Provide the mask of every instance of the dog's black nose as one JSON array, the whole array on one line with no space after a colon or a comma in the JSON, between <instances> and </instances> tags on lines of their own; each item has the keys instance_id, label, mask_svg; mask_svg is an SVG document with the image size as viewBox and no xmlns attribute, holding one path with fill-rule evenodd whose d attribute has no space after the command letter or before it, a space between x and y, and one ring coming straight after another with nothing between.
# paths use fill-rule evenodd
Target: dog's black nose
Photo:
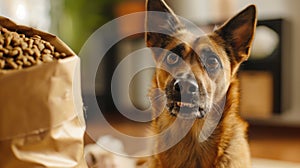
<instances>
[{"instance_id":1,"label":"dog's black nose","mask_svg":"<svg viewBox=\"0 0 300 168\"><path fill-rule=\"evenodd\" d=\"M181 95L185 95L196 94L198 91L198 85L196 81L188 79L177 79L174 83L174 87L175 91L180 92Z\"/></svg>"}]
</instances>

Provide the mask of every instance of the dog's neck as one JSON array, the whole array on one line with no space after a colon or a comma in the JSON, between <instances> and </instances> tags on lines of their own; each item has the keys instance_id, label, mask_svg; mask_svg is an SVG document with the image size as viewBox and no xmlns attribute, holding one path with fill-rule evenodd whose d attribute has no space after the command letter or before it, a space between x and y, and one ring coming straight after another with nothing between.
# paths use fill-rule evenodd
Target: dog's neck
<instances>
[{"instance_id":1,"label":"dog's neck","mask_svg":"<svg viewBox=\"0 0 300 168\"><path fill-rule=\"evenodd\" d=\"M236 115L238 112L238 102L239 97L238 88L238 83L235 79L231 84L228 90L226 97L226 102L223 114L217 126L211 135L204 141L200 139L200 134L202 130L205 120L201 119L195 121L190 130L178 143L169 149L157 155L157 160L162 167L175 167L173 168L186 167L187 162L189 167L212 167L216 161L221 152L225 152L217 148L221 146L223 147L229 144L221 144L219 143L229 142L229 140L232 136L230 131L230 136L227 130L226 132L223 128L229 129L234 127L235 121L231 121L236 119ZM177 130L182 128L176 126L168 131L169 136L161 139L157 139L157 146L162 147L170 145L170 140L181 135L183 133ZM164 130L172 125L172 123L167 123L158 117L153 123L154 130L156 134L157 134ZM221 136L223 139L228 137L228 141L221 141Z\"/></svg>"}]
</instances>

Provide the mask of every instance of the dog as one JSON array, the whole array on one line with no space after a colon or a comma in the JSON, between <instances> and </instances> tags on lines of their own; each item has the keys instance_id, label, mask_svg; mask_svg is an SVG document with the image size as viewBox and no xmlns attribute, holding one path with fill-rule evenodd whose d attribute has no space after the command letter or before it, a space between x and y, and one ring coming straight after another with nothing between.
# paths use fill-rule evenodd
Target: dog
<instances>
[{"instance_id":1,"label":"dog","mask_svg":"<svg viewBox=\"0 0 300 168\"><path fill-rule=\"evenodd\" d=\"M156 66L149 95L152 102L153 119L151 125L151 130L156 137L154 144L153 155L148 158L140 159L136 162L136 167L159 168L251 168L250 154L247 139L247 129L248 125L239 115L239 84L237 74L240 64L249 58L257 22L256 7L252 4L209 34L198 34L189 29L186 22L179 18L163 0L146 0L146 29L145 38L146 44L152 51ZM126 161L130 166L135 159L115 157L102 150L96 145L86 147L85 155L89 165L95 167L118 167L120 162L124 168Z\"/></svg>"},{"instance_id":2,"label":"dog","mask_svg":"<svg viewBox=\"0 0 300 168\"><path fill-rule=\"evenodd\" d=\"M255 5L250 5L242 11L209 34L199 36L192 33L181 20L163 0L147 0L146 7L148 13L154 11L162 14L147 14L146 21L146 33L145 37L147 47L151 48L157 66L153 79L150 94L153 104L153 116L155 116L151 126L154 134L165 134L156 139L154 150L155 155L150 158L147 164L149 168L247 168L251 167L251 162L248 142L247 141L247 129L248 125L239 115L239 85L237 72L241 63L247 60L249 56L257 22L256 9ZM202 136L206 128L212 131L208 136ZM210 128L213 119L218 120L214 128ZM189 125L190 129L184 130Z\"/></svg>"}]
</instances>

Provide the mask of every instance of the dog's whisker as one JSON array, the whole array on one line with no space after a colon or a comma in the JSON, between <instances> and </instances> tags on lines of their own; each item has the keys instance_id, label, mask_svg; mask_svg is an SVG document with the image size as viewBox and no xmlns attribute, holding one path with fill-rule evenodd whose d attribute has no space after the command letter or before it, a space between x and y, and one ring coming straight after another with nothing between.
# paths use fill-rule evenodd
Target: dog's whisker
<instances>
[{"instance_id":1,"label":"dog's whisker","mask_svg":"<svg viewBox=\"0 0 300 168\"><path fill-rule=\"evenodd\" d=\"M164 94L160 94L162 95L158 95L150 99L153 100L154 100L154 101L160 98L165 97L167 96Z\"/></svg>"},{"instance_id":2,"label":"dog's whisker","mask_svg":"<svg viewBox=\"0 0 300 168\"><path fill-rule=\"evenodd\" d=\"M219 104L213 103L212 110L213 108L214 112L218 112L216 113L221 114L224 110L224 108L221 108Z\"/></svg>"},{"instance_id":3,"label":"dog's whisker","mask_svg":"<svg viewBox=\"0 0 300 168\"><path fill-rule=\"evenodd\" d=\"M219 111L219 110L223 110L222 109L218 104L214 103L213 103L212 107L215 109Z\"/></svg>"}]
</instances>

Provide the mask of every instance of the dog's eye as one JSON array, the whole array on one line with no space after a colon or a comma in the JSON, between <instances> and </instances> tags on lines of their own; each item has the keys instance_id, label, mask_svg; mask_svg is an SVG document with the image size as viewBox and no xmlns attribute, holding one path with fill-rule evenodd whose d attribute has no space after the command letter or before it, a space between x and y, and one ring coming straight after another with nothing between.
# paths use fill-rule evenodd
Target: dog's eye
<instances>
[{"instance_id":1,"label":"dog's eye","mask_svg":"<svg viewBox=\"0 0 300 168\"><path fill-rule=\"evenodd\" d=\"M220 66L218 58L215 57L217 56L209 56L205 61L205 66L208 71L213 71L219 68Z\"/></svg>"},{"instance_id":2,"label":"dog's eye","mask_svg":"<svg viewBox=\"0 0 300 168\"><path fill-rule=\"evenodd\" d=\"M167 55L167 56L166 60L169 65L173 65L177 64L180 58L178 58L180 57L175 54L171 54Z\"/></svg>"}]
</instances>

